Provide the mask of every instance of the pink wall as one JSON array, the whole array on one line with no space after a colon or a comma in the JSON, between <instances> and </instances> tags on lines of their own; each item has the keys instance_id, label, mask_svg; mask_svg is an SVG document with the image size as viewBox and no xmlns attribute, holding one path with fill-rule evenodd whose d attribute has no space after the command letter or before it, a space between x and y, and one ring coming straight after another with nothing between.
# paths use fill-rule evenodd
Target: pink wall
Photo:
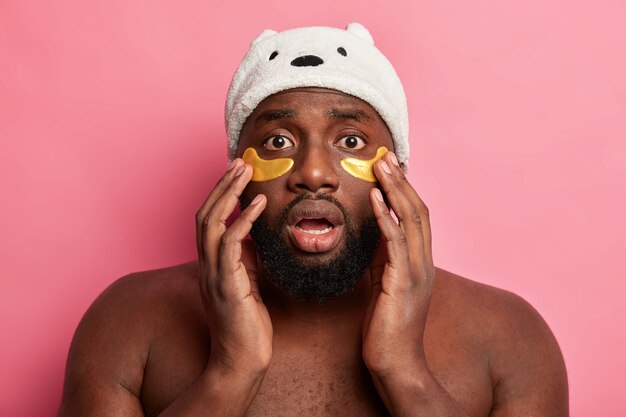
<instances>
[{"instance_id":1,"label":"pink wall","mask_svg":"<svg viewBox=\"0 0 626 417\"><path fill-rule=\"evenodd\" d=\"M400 2L323 0L302 2L266 1L127 1L89 2L74 0L38 1L5 0L0 3L0 338L0 416L53 416L60 399L65 357L75 326L89 304L111 281L128 272L178 263L194 258L194 213L225 164L225 137L222 121L223 100L231 76L251 39L265 27L281 30L298 25L320 24L342 26L355 19L368 27L405 82L411 113L413 154L410 178L432 211L436 264L466 276L517 292L535 305L551 326L561 344L570 373L572 416L626 416L625 394L626 242L624 179L626 175L626 7L622 1L602 0L591 2L557 0Z\"/></svg>"}]
</instances>

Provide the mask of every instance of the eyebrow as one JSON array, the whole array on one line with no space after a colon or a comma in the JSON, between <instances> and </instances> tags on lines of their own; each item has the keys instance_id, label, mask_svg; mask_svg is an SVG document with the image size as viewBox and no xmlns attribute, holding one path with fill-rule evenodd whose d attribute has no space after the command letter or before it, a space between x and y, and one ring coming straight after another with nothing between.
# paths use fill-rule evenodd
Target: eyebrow
<instances>
[{"instance_id":1,"label":"eyebrow","mask_svg":"<svg viewBox=\"0 0 626 417\"><path fill-rule=\"evenodd\" d=\"M370 123L374 120L370 115L363 111L359 110L352 110L348 111L335 109L333 109L329 112L329 116L332 118L345 120L346 119L353 120L358 122L368 124L366 123Z\"/></svg>"},{"instance_id":2,"label":"eyebrow","mask_svg":"<svg viewBox=\"0 0 626 417\"><path fill-rule=\"evenodd\" d=\"M297 116L297 112L292 109L282 109L278 110L271 110L265 111L258 115L256 119L256 123L261 122L267 123L273 121Z\"/></svg>"}]
</instances>

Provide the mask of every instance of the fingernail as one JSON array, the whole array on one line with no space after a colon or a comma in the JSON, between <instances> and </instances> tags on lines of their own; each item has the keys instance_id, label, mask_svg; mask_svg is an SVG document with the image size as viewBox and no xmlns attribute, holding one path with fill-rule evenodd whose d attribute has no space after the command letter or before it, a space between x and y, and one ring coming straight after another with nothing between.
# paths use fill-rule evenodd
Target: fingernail
<instances>
[{"instance_id":1,"label":"fingernail","mask_svg":"<svg viewBox=\"0 0 626 417\"><path fill-rule=\"evenodd\" d=\"M261 202L262 198L262 195L260 194L258 194L252 201L250 204L252 206L257 204Z\"/></svg>"},{"instance_id":2,"label":"fingernail","mask_svg":"<svg viewBox=\"0 0 626 417\"><path fill-rule=\"evenodd\" d=\"M399 163L397 158L395 154L394 153L390 153L390 158L392 163L397 167L399 167Z\"/></svg>"},{"instance_id":3,"label":"fingernail","mask_svg":"<svg viewBox=\"0 0 626 417\"><path fill-rule=\"evenodd\" d=\"M391 175L391 171L389 165L385 162L387 161L381 160L381 164L380 164L383 171L390 175Z\"/></svg>"},{"instance_id":4,"label":"fingernail","mask_svg":"<svg viewBox=\"0 0 626 417\"><path fill-rule=\"evenodd\" d=\"M379 202L384 203L384 200L382 194L379 189L375 189L374 193L375 195L375 197Z\"/></svg>"},{"instance_id":5,"label":"fingernail","mask_svg":"<svg viewBox=\"0 0 626 417\"><path fill-rule=\"evenodd\" d=\"M227 170L230 171L235 165L237 161L236 159L232 160L228 165Z\"/></svg>"},{"instance_id":6,"label":"fingernail","mask_svg":"<svg viewBox=\"0 0 626 417\"><path fill-rule=\"evenodd\" d=\"M235 177L237 177L243 173L245 169L246 165L245 164L241 166L237 169L237 170L235 174Z\"/></svg>"}]
</instances>

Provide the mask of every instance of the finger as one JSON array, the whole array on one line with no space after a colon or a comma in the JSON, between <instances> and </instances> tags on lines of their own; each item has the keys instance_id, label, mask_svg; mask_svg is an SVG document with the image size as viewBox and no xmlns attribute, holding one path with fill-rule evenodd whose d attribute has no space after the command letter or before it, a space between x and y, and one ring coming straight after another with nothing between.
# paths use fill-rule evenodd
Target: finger
<instances>
[{"instance_id":1,"label":"finger","mask_svg":"<svg viewBox=\"0 0 626 417\"><path fill-rule=\"evenodd\" d=\"M220 238L226 230L226 221L237 206L241 194L252 177L252 169L250 165L246 164L240 167L237 174L219 198L215 202L205 217L202 242L204 258L208 265L211 276L216 277L218 266Z\"/></svg>"},{"instance_id":2,"label":"finger","mask_svg":"<svg viewBox=\"0 0 626 417\"><path fill-rule=\"evenodd\" d=\"M386 242L387 242L386 238L382 238L379 243L373 258L368 267L369 272L370 276L370 283L372 294L371 294L374 298L379 291L380 293L383 272L386 265L388 261L387 250Z\"/></svg>"},{"instance_id":3,"label":"finger","mask_svg":"<svg viewBox=\"0 0 626 417\"><path fill-rule=\"evenodd\" d=\"M239 217L220 238L219 275L219 279L218 286L224 295L238 295L243 297L249 295L252 289L251 284L249 279L241 280L237 280L236 277L247 276L246 264L252 263L250 257L252 254L248 252L243 253L243 247L242 243L251 230L253 223L260 215L266 206L267 200L264 195L258 194L253 200L249 206L243 211ZM258 287L254 290L258 291Z\"/></svg>"},{"instance_id":4,"label":"finger","mask_svg":"<svg viewBox=\"0 0 626 417\"><path fill-rule=\"evenodd\" d=\"M387 248L387 240L383 236L378 245L372 261L369 266L368 269L370 280L370 298L364 319L364 323L370 323L374 311L380 294L383 288L382 285L382 277L388 261Z\"/></svg>"},{"instance_id":5,"label":"finger","mask_svg":"<svg viewBox=\"0 0 626 417\"><path fill-rule=\"evenodd\" d=\"M383 266L387 263L388 257L386 247L386 239L381 239L377 247L372 260L369 265L370 268L374 267Z\"/></svg>"},{"instance_id":6,"label":"finger","mask_svg":"<svg viewBox=\"0 0 626 417\"><path fill-rule=\"evenodd\" d=\"M378 188L375 188L370 191L370 200L377 223L385 242L387 257L387 261L384 267L387 270L391 269L396 277L403 277L409 274L410 264L407 236L406 232L396 223L383 199L382 194ZM377 275L382 275L379 264L373 268ZM379 276L371 276L374 285L379 280ZM386 285L383 281L382 285Z\"/></svg>"},{"instance_id":7,"label":"finger","mask_svg":"<svg viewBox=\"0 0 626 417\"><path fill-rule=\"evenodd\" d=\"M196 213L196 233L197 249L200 260L204 259L204 253L202 245L203 239L203 229L205 225L205 219L210 209L218 198L222 195L224 191L230 184L240 168L243 164L243 159L237 158L231 162L226 172L218 181Z\"/></svg>"},{"instance_id":8,"label":"finger","mask_svg":"<svg viewBox=\"0 0 626 417\"><path fill-rule=\"evenodd\" d=\"M396 172L394 172L388 163L383 159L376 162L374 166L374 171L390 205L398 219L398 225L406 234L407 246L412 258L420 265L425 265L424 239L420 216L417 208L405 193L406 189L404 185L407 181Z\"/></svg>"},{"instance_id":9,"label":"finger","mask_svg":"<svg viewBox=\"0 0 626 417\"><path fill-rule=\"evenodd\" d=\"M383 158L388 164L393 174L402 179L400 183L403 193L411 202L413 206L416 208L420 218L424 239L424 248L426 252L427 258L432 260L432 239L430 217L428 208L420 197L419 195L406 178L404 171L398 162L396 155L392 152L388 152Z\"/></svg>"},{"instance_id":10,"label":"finger","mask_svg":"<svg viewBox=\"0 0 626 417\"><path fill-rule=\"evenodd\" d=\"M415 200L418 207L418 212L420 213L421 225L423 231L424 243L424 248L427 261L432 262L433 257L432 252L432 239L430 217L428 208L415 191L414 196Z\"/></svg>"},{"instance_id":11,"label":"finger","mask_svg":"<svg viewBox=\"0 0 626 417\"><path fill-rule=\"evenodd\" d=\"M242 248L241 261L245 267L249 277L250 281L250 290L252 294L258 295L260 300L258 281L258 277L259 273L258 268L258 255L255 248L254 243L251 239L246 237L242 242Z\"/></svg>"}]
</instances>

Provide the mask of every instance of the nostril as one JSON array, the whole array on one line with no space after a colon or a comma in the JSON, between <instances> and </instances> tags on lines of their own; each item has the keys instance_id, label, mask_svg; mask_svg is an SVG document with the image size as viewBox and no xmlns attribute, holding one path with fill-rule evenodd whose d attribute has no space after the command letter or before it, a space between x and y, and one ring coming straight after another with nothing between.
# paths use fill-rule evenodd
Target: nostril
<instances>
[{"instance_id":1,"label":"nostril","mask_svg":"<svg viewBox=\"0 0 626 417\"><path fill-rule=\"evenodd\" d=\"M292 66L300 67L313 66L317 66L323 64L324 62L320 57L313 55L305 55L294 59L291 63Z\"/></svg>"},{"instance_id":2,"label":"nostril","mask_svg":"<svg viewBox=\"0 0 626 417\"><path fill-rule=\"evenodd\" d=\"M337 186L330 183L322 182L324 183L317 184L308 181L304 182L299 182L295 184L295 188L300 191L306 191L311 193L315 193L321 190L333 190L337 189Z\"/></svg>"}]
</instances>

